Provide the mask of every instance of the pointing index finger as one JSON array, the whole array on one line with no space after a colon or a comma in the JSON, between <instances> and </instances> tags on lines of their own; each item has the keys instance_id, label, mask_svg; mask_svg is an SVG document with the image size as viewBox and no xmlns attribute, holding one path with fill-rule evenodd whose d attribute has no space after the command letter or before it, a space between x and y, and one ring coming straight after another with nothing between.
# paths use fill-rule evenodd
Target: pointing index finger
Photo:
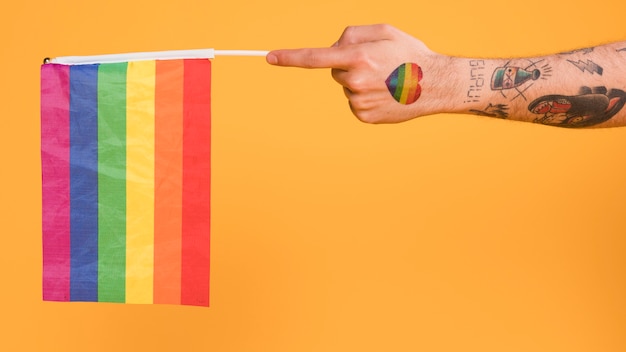
<instances>
[{"instance_id":1,"label":"pointing index finger","mask_svg":"<svg viewBox=\"0 0 626 352\"><path fill-rule=\"evenodd\" d=\"M346 52L345 48L335 46L328 48L313 48L293 49L275 50L270 52L266 57L267 62L273 65L290 67L311 68L331 68L346 69L350 68L350 55Z\"/></svg>"}]
</instances>

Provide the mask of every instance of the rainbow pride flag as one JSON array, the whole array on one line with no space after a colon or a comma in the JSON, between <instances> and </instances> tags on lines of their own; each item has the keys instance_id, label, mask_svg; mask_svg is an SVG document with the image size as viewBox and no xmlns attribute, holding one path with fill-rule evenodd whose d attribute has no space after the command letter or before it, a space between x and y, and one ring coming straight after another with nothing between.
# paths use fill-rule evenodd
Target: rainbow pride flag
<instances>
[{"instance_id":1,"label":"rainbow pride flag","mask_svg":"<svg viewBox=\"0 0 626 352\"><path fill-rule=\"evenodd\" d=\"M43 299L49 301L74 301L209 306L210 224L210 144L211 140L210 103L211 61L207 59L171 59L71 65L48 63L41 66L41 150L42 172L43 290Z\"/></svg>"}]
</instances>

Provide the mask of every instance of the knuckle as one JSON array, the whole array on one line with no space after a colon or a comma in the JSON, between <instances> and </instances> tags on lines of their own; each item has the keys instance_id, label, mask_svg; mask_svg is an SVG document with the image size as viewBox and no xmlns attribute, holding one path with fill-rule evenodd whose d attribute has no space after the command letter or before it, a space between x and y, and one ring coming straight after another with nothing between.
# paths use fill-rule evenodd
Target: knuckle
<instances>
[{"instance_id":1,"label":"knuckle","mask_svg":"<svg viewBox=\"0 0 626 352\"><path fill-rule=\"evenodd\" d=\"M311 68L316 67L318 66L320 62L320 58L318 54L315 51L311 50L305 50L303 54L303 66L306 68Z\"/></svg>"},{"instance_id":2,"label":"knuckle","mask_svg":"<svg viewBox=\"0 0 626 352\"><path fill-rule=\"evenodd\" d=\"M361 46L353 48L350 53L353 64L357 67L369 70L372 70L376 68L376 63L372 54L367 48Z\"/></svg>"},{"instance_id":3,"label":"knuckle","mask_svg":"<svg viewBox=\"0 0 626 352\"><path fill-rule=\"evenodd\" d=\"M368 64L370 61L370 56L368 52L359 48L359 49L354 50L353 57L354 55L354 60L359 64Z\"/></svg>"},{"instance_id":4,"label":"knuckle","mask_svg":"<svg viewBox=\"0 0 626 352\"><path fill-rule=\"evenodd\" d=\"M361 77L352 75L353 76L350 76L346 77L345 86L352 91L358 93L365 91L366 87L366 85Z\"/></svg>"},{"instance_id":5,"label":"knuckle","mask_svg":"<svg viewBox=\"0 0 626 352\"><path fill-rule=\"evenodd\" d=\"M352 111L356 118L362 122L370 124L377 124L382 122L380 115L376 113L376 110L372 103L366 98L362 97L358 96L353 96L350 100L350 106Z\"/></svg>"},{"instance_id":6,"label":"knuckle","mask_svg":"<svg viewBox=\"0 0 626 352\"><path fill-rule=\"evenodd\" d=\"M393 31L394 27L386 23L382 23L377 25L378 26L378 30L385 33L390 33Z\"/></svg>"},{"instance_id":7,"label":"knuckle","mask_svg":"<svg viewBox=\"0 0 626 352\"><path fill-rule=\"evenodd\" d=\"M383 24L378 24L376 30L381 34L387 37L392 37L397 32L396 28L386 23L381 23Z\"/></svg>"},{"instance_id":8,"label":"knuckle","mask_svg":"<svg viewBox=\"0 0 626 352\"><path fill-rule=\"evenodd\" d=\"M371 111L367 110L353 110L354 115L355 115L358 120L364 123L372 124L376 124L380 123L380 120L376 117L378 116Z\"/></svg>"},{"instance_id":9,"label":"knuckle","mask_svg":"<svg viewBox=\"0 0 626 352\"><path fill-rule=\"evenodd\" d=\"M345 27L343 32L341 36L341 38L343 41L350 42L350 41L353 36L353 34L357 27L355 26L349 26Z\"/></svg>"},{"instance_id":10,"label":"knuckle","mask_svg":"<svg viewBox=\"0 0 626 352\"><path fill-rule=\"evenodd\" d=\"M371 108L371 104L368 99L364 96L359 94L355 94L351 96L350 101L351 104L356 110L361 111L365 111Z\"/></svg>"}]
</instances>

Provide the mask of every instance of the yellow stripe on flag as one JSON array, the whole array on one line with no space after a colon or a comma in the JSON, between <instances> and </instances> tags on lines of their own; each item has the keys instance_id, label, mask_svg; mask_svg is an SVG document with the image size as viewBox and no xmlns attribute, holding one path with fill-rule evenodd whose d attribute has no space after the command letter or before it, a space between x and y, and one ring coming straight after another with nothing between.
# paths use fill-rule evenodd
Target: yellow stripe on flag
<instances>
[{"instance_id":1,"label":"yellow stripe on flag","mask_svg":"<svg viewBox=\"0 0 626 352\"><path fill-rule=\"evenodd\" d=\"M142 303L149 304L153 302L154 226L154 170L155 82L155 61L138 61L128 63L127 78L127 210L126 299L126 303Z\"/></svg>"}]
</instances>

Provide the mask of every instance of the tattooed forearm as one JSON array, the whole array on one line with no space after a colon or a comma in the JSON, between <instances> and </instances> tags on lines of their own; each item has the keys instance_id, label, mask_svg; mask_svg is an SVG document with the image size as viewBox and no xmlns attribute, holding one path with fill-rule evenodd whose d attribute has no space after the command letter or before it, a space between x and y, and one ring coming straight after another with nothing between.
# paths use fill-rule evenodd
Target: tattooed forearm
<instances>
[{"instance_id":1,"label":"tattooed forearm","mask_svg":"<svg viewBox=\"0 0 626 352\"><path fill-rule=\"evenodd\" d=\"M504 59L465 59L461 62L455 63L459 70L466 69L469 61L471 84L466 94L462 83L467 82L461 70L461 75L456 82L458 96L462 96L465 104L457 106L455 111L495 118L532 122L554 126L573 128L626 126L626 41L564 52L557 54L526 58L520 57Z\"/></svg>"}]
</instances>

